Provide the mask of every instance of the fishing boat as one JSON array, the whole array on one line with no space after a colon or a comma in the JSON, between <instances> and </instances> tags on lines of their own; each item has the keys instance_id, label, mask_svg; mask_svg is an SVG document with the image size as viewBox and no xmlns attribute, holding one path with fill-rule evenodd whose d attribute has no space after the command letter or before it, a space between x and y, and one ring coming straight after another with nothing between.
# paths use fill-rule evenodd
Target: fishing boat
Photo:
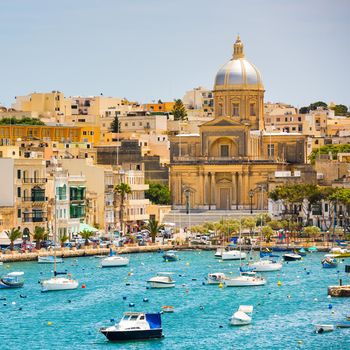
<instances>
[{"instance_id":1,"label":"fishing boat","mask_svg":"<svg viewBox=\"0 0 350 350\"><path fill-rule=\"evenodd\" d=\"M140 340L143 340L155 338L162 338L163 336L162 332L161 317L161 313L159 313L126 312L123 317L119 323L109 327L104 327L99 330L110 341Z\"/></svg>"},{"instance_id":2,"label":"fishing boat","mask_svg":"<svg viewBox=\"0 0 350 350\"><path fill-rule=\"evenodd\" d=\"M63 259L62 258L58 258L50 255L51 256L38 256L38 263L49 264L59 263L63 263Z\"/></svg>"},{"instance_id":3,"label":"fishing boat","mask_svg":"<svg viewBox=\"0 0 350 350\"><path fill-rule=\"evenodd\" d=\"M176 261L178 260L178 256L177 256L175 251L171 250L167 251L165 251L163 255L164 262L165 261Z\"/></svg>"},{"instance_id":4,"label":"fishing boat","mask_svg":"<svg viewBox=\"0 0 350 350\"><path fill-rule=\"evenodd\" d=\"M167 313L174 313L174 308L175 307L171 306L165 305L167 306L162 306L162 312Z\"/></svg>"},{"instance_id":5,"label":"fishing boat","mask_svg":"<svg viewBox=\"0 0 350 350\"><path fill-rule=\"evenodd\" d=\"M322 267L325 268L336 268L338 265L338 263L336 259L331 257L327 257L323 259L322 258L321 264L322 262Z\"/></svg>"},{"instance_id":6,"label":"fishing boat","mask_svg":"<svg viewBox=\"0 0 350 350\"><path fill-rule=\"evenodd\" d=\"M249 264L249 268L250 267L254 270L252 271L261 272L267 272L278 271L282 269L282 263L277 261L266 259L260 259L260 260Z\"/></svg>"},{"instance_id":7,"label":"fishing boat","mask_svg":"<svg viewBox=\"0 0 350 350\"><path fill-rule=\"evenodd\" d=\"M175 287L175 282L171 277L173 273L165 272L159 272L161 273L157 273L157 276L150 278L147 282L151 288L171 288Z\"/></svg>"},{"instance_id":8,"label":"fishing boat","mask_svg":"<svg viewBox=\"0 0 350 350\"><path fill-rule=\"evenodd\" d=\"M226 275L223 273L220 272L216 273L209 273L206 279L208 284L218 284L222 283L225 279L227 279Z\"/></svg>"},{"instance_id":9,"label":"fishing boat","mask_svg":"<svg viewBox=\"0 0 350 350\"><path fill-rule=\"evenodd\" d=\"M251 305L240 305L238 309L232 316L230 320L230 324L236 326L249 325L252 321L253 306Z\"/></svg>"},{"instance_id":10,"label":"fishing boat","mask_svg":"<svg viewBox=\"0 0 350 350\"><path fill-rule=\"evenodd\" d=\"M307 251L303 248L300 249L295 252L295 253L300 255L301 256L306 256L307 255Z\"/></svg>"},{"instance_id":11,"label":"fishing boat","mask_svg":"<svg viewBox=\"0 0 350 350\"><path fill-rule=\"evenodd\" d=\"M222 254L222 260L239 260L244 259L246 258L246 254L247 253L236 250L232 250L228 251L224 251Z\"/></svg>"},{"instance_id":12,"label":"fishing boat","mask_svg":"<svg viewBox=\"0 0 350 350\"><path fill-rule=\"evenodd\" d=\"M330 332L334 330L334 328L335 328L333 324L315 324L315 332L321 334L326 332Z\"/></svg>"},{"instance_id":13,"label":"fishing boat","mask_svg":"<svg viewBox=\"0 0 350 350\"><path fill-rule=\"evenodd\" d=\"M283 259L286 261L292 261L301 260L301 255L293 253L288 253L283 255Z\"/></svg>"},{"instance_id":14,"label":"fishing boat","mask_svg":"<svg viewBox=\"0 0 350 350\"><path fill-rule=\"evenodd\" d=\"M0 289L19 288L23 287L24 283L24 282L23 278L21 278L24 274L24 272L11 272L9 273L0 279Z\"/></svg>"}]
</instances>

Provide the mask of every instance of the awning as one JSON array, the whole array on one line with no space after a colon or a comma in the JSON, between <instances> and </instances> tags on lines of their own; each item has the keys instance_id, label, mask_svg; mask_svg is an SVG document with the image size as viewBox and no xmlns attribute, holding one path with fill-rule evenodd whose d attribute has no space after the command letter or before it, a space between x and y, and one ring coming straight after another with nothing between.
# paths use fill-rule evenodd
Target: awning
<instances>
[{"instance_id":1,"label":"awning","mask_svg":"<svg viewBox=\"0 0 350 350\"><path fill-rule=\"evenodd\" d=\"M86 230L89 231L96 232L99 230L94 227L88 224L84 223L80 223L79 230L79 232Z\"/></svg>"}]
</instances>

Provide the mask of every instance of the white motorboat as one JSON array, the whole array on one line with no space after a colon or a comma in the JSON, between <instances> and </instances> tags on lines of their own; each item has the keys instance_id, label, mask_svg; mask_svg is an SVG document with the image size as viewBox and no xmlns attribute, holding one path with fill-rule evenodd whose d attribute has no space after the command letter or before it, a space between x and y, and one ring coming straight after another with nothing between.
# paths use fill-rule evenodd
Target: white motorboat
<instances>
[{"instance_id":1,"label":"white motorboat","mask_svg":"<svg viewBox=\"0 0 350 350\"><path fill-rule=\"evenodd\" d=\"M217 272L219 273L209 273L207 277L207 283L210 284L218 284L223 283L225 279L227 279L226 275L223 273Z\"/></svg>"},{"instance_id":2,"label":"white motorboat","mask_svg":"<svg viewBox=\"0 0 350 350\"><path fill-rule=\"evenodd\" d=\"M287 253L283 255L283 259L286 261L294 261L301 260L302 258L302 256L298 254L292 253Z\"/></svg>"},{"instance_id":3,"label":"white motorboat","mask_svg":"<svg viewBox=\"0 0 350 350\"><path fill-rule=\"evenodd\" d=\"M223 253L225 250L224 248L217 248L217 249L215 253L215 258L221 258Z\"/></svg>"},{"instance_id":4,"label":"white motorboat","mask_svg":"<svg viewBox=\"0 0 350 350\"><path fill-rule=\"evenodd\" d=\"M52 278L41 282L42 286L42 291L57 291L70 290L77 289L79 284L76 280L64 277L56 277L56 276Z\"/></svg>"},{"instance_id":5,"label":"white motorboat","mask_svg":"<svg viewBox=\"0 0 350 350\"><path fill-rule=\"evenodd\" d=\"M63 259L62 258L58 258L54 256L38 256L38 263L52 264L56 263L63 263Z\"/></svg>"},{"instance_id":6,"label":"white motorboat","mask_svg":"<svg viewBox=\"0 0 350 350\"><path fill-rule=\"evenodd\" d=\"M150 278L147 282L151 288L170 288L175 287L175 281L171 278L172 273L166 272L160 272L162 273L158 273L157 276Z\"/></svg>"},{"instance_id":7,"label":"white motorboat","mask_svg":"<svg viewBox=\"0 0 350 350\"><path fill-rule=\"evenodd\" d=\"M315 324L315 332L318 333L330 332L334 330L335 328L336 327L332 324Z\"/></svg>"},{"instance_id":8,"label":"white motorboat","mask_svg":"<svg viewBox=\"0 0 350 350\"><path fill-rule=\"evenodd\" d=\"M222 254L222 260L239 260L244 259L246 258L246 254L247 253L236 250L233 250L229 251L224 251Z\"/></svg>"},{"instance_id":9,"label":"white motorboat","mask_svg":"<svg viewBox=\"0 0 350 350\"><path fill-rule=\"evenodd\" d=\"M266 284L266 280L264 277L258 276L251 276L244 274L242 274L238 276L233 278L227 278L224 282L225 286L230 287L240 287L257 286L261 286Z\"/></svg>"},{"instance_id":10,"label":"white motorboat","mask_svg":"<svg viewBox=\"0 0 350 350\"><path fill-rule=\"evenodd\" d=\"M240 305L239 309L234 313L230 320L230 324L233 325L238 326L251 324L252 320L253 306L251 305Z\"/></svg>"},{"instance_id":11,"label":"white motorboat","mask_svg":"<svg viewBox=\"0 0 350 350\"><path fill-rule=\"evenodd\" d=\"M122 319L119 323L112 326L100 328L100 332L106 336L109 341L118 341L146 339L159 338L163 337L162 331L161 318L161 313L152 313L154 314L136 312L132 313L128 312L124 314Z\"/></svg>"},{"instance_id":12,"label":"white motorboat","mask_svg":"<svg viewBox=\"0 0 350 350\"><path fill-rule=\"evenodd\" d=\"M102 259L101 262L101 266L104 267L116 267L127 266L129 263L129 258L120 256L118 255L111 255L113 256L108 256Z\"/></svg>"},{"instance_id":13,"label":"white motorboat","mask_svg":"<svg viewBox=\"0 0 350 350\"><path fill-rule=\"evenodd\" d=\"M249 264L249 267L253 269L254 271L259 272L265 272L278 271L282 269L282 263L266 259L262 259L260 260Z\"/></svg>"}]
</instances>

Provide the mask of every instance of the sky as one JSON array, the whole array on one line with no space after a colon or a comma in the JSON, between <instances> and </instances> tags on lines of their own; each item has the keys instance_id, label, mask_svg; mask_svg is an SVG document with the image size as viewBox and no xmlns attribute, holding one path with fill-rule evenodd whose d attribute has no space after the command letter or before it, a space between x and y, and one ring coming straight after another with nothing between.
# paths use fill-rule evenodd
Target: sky
<instances>
[{"instance_id":1,"label":"sky","mask_svg":"<svg viewBox=\"0 0 350 350\"><path fill-rule=\"evenodd\" d=\"M26 95L32 92L62 91L67 96L85 96L98 95L122 97L142 103L160 99L164 101L183 97L185 92L199 86L212 89L216 71L232 57L232 46L238 33L245 46L246 58L260 70L266 91L265 101L290 103L300 107L319 100L350 105L349 71L350 53L350 0L128 0L0 0L0 104L10 106L16 96Z\"/></svg>"}]
</instances>

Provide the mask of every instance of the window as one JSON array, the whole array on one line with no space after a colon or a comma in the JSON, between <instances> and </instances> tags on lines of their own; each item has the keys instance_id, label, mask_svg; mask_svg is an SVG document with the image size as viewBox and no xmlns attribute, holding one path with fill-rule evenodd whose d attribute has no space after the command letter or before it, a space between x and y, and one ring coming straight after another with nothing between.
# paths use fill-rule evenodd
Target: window
<instances>
[{"instance_id":1,"label":"window","mask_svg":"<svg viewBox=\"0 0 350 350\"><path fill-rule=\"evenodd\" d=\"M21 209L18 209L17 212L17 218L21 218Z\"/></svg>"},{"instance_id":2,"label":"window","mask_svg":"<svg viewBox=\"0 0 350 350\"><path fill-rule=\"evenodd\" d=\"M17 171L17 179L21 179L21 171L19 168Z\"/></svg>"},{"instance_id":3,"label":"window","mask_svg":"<svg viewBox=\"0 0 350 350\"><path fill-rule=\"evenodd\" d=\"M21 196L21 188L19 187L17 187L17 197L20 198Z\"/></svg>"},{"instance_id":4,"label":"window","mask_svg":"<svg viewBox=\"0 0 350 350\"><path fill-rule=\"evenodd\" d=\"M83 131L83 135L87 135L87 132L85 131Z\"/></svg>"},{"instance_id":5,"label":"window","mask_svg":"<svg viewBox=\"0 0 350 350\"><path fill-rule=\"evenodd\" d=\"M125 127L129 126L128 125L128 123L125 123Z\"/></svg>"},{"instance_id":6,"label":"window","mask_svg":"<svg viewBox=\"0 0 350 350\"><path fill-rule=\"evenodd\" d=\"M250 116L255 116L256 114L256 112L255 103L250 103Z\"/></svg>"},{"instance_id":7,"label":"window","mask_svg":"<svg viewBox=\"0 0 350 350\"><path fill-rule=\"evenodd\" d=\"M142 126L142 122L139 122L139 126Z\"/></svg>"},{"instance_id":8,"label":"window","mask_svg":"<svg viewBox=\"0 0 350 350\"><path fill-rule=\"evenodd\" d=\"M132 126L135 126L135 122L132 122Z\"/></svg>"},{"instance_id":9,"label":"window","mask_svg":"<svg viewBox=\"0 0 350 350\"><path fill-rule=\"evenodd\" d=\"M218 106L218 115L221 116L223 115L223 107L222 103L219 103Z\"/></svg>"},{"instance_id":10,"label":"window","mask_svg":"<svg viewBox=\"0 0 350 350\"><path fill-rule=\"evenodd\" d=\"M301 122L301 117L298 117L298 121Z\"/></svg>"},{"instance_id":11,"label":"window","mask_svg":"<svg viewBox=\"0 0 350 350\"><path fill-rule=\"evenodd\" d=\"M325 203L324 209L326 213L327 211L328 213L328 203Z\"/></svg>"},{"instance_id":12,"label":"window","mask_svg":"<svg viewBox=\"0 0 350 350\"><path fill-rule=\"evenodd\" d=\"M285 119L285 122L289 121L288 120L287 116Z\"/></svg>"},{"instance_id":13,"label":"window","mask_svg":"<svg viewBox=\"0 0 350 350\"><path fill-rule=\"evenodd\" d=\"M232 116L238 116L240 115L239 110L239 104L237 103L233 103L232 106Z\"/></svg>"},{"instance_id":14,"label":"window","mask_svg":"<svg viewBox=\"0 0 350 350\"><path fill-rule=\"evenodd\" d=\"M274 157L274 144L269 144L267 148L268 153L268 157Z\"/></svg>"},{"instance_id":15,"label":"window","mask_svg":"<svg viewBox=\"0 0 350 350\"><path fill-rule=\"evenodd\" d=\"M229 146L227 145L221 145L220 149L220 153L221 157L228 157L229 155Z\"/></svg>"},{"instance_id":16,"label":"window","mask_svg":"<svg viewBox=\"0 0 350 350\"><path fill-rule=\"evenodd\" d=\"M280 122L280 118L276 118L276 121L279 122Z\"/></svg>"}]
</instances>

